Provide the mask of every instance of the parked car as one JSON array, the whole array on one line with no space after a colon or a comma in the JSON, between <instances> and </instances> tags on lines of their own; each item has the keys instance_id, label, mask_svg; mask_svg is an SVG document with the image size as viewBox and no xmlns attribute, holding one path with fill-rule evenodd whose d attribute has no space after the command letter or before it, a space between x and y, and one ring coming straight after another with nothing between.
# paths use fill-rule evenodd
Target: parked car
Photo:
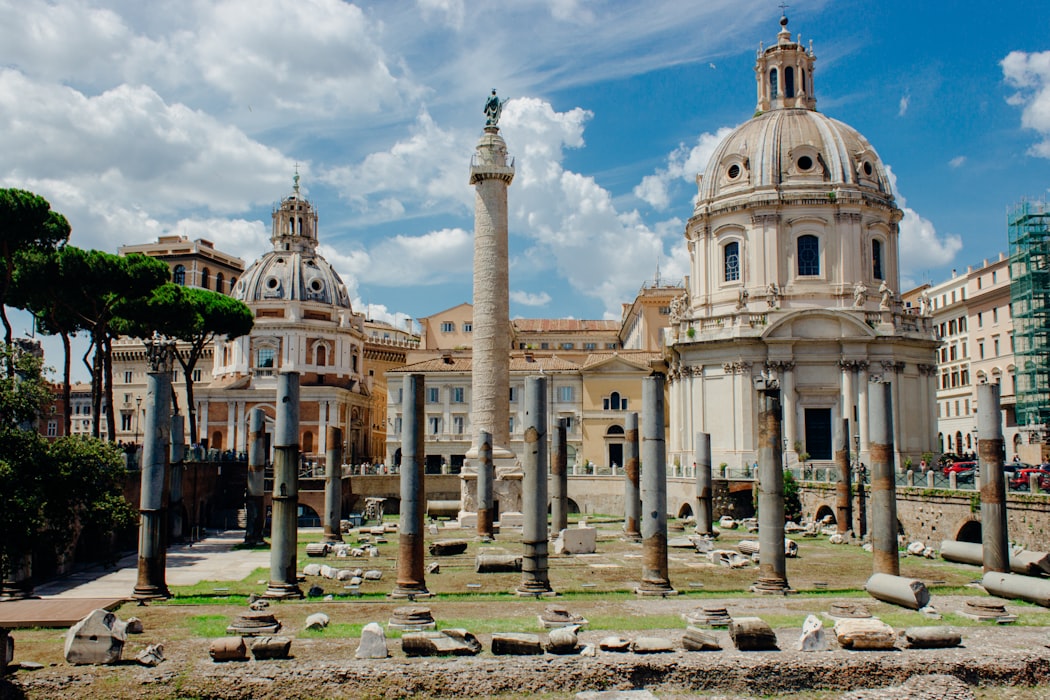
<instances>
[{"instance_id":1,"label":"parked car","mask_svg":"<svg viewBox=\"0 0 1050 700\"><path fill-rule=\"evenodd\" d=\"M959 473L969 471L974 471L977 467L977 463L974 461L956 461L944 467L943 472L946 475L953 473Z\"/></svg>"},{"instance_id":2,"label":"parked car","mask_svg":"<svg viewBox=\"0 0 1050 700\"><path fill-rule=\"evenodd\" d=\"M1050 490L1050 471L1044 469L1039 467L1031 467L1018 470L1010 480L1009 483L1012 490L1027 491L1030 487L1030 475L1038 475L1040 489L1045 490Z\"/></svg>"}]
</instances>

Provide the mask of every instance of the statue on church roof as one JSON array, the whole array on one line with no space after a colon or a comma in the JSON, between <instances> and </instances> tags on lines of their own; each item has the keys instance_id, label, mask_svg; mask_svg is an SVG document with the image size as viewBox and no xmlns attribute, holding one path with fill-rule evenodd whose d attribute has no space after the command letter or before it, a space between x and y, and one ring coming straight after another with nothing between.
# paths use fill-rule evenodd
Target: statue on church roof
<instances>
[{"instance_id":1,"label":"statue on church roof","mask_svg":"<svg viewBox=\"0 0 1050 700\"><path fill-rule=\"evenodd\" d=\"M854 300L853 304L854 308L863 308L867 298L867 286L862 282L858 281L854 286L853 291L853 296Z\"/></svg>"},{"instance_id":2,"label":"statue on church roof","mask_svg":"<svg viewBox=\"0 0 1050 700\"><path fill-rule=\"evenodd\" d=\"M878 291L881 296L880 303L880 310L890 310L893 296L893 292L889 287L885 280L883 280Z\"/></svg>"},{"instance_id":3,"label":"statue on church roof","mask_svg":"<svg viewBox=\"0 0 1050 700\"><path fill-rule=\"evenodd\" d=\"M486 102L484 109L487 118L486 122L486 126L497 126L500 118L504 102L497 97L496 89L493 89L490 96Z\"/></svg>"}]
</instances>

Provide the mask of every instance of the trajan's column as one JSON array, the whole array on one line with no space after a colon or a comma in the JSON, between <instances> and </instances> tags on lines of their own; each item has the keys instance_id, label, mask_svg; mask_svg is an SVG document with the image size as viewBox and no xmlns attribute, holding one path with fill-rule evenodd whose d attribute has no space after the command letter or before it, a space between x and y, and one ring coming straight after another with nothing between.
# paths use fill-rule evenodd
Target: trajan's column
<instances>
[{"instance_id":1,"label":"trajan's column","mask_svg":"<svg viewBox=\"0 0 1050 700\"><path fill-rule=\"evenodd\" d=\"M507 147L499 132L498 124L503 104L493 90L485 105L486 124L471 165L470 182L476 189L473 283L473 316L471 446L466 456L472 465L477 463L480 431L488 432L492 439L492 460L497 467L513 466L516 458L509 448L509 369L510 335L508 274L508 215L507 190L514 176L513 162L508 163ZM464 508L472 510L476 482L464 480ZM504 502L511 510L514 504Z\"/></svg>"}]
</instances>

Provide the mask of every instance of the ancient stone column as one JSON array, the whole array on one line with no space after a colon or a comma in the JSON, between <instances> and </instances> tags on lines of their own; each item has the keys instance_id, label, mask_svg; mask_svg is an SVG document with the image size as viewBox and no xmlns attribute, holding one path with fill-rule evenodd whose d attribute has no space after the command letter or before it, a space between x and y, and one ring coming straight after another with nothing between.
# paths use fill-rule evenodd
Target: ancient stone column
<instances>
[{"instance_id":1,"label":"ancient stone column","mask_svg":"<svg viewBox=\"0 0 1050 700\"><path fill-rule=\"evenodd\" d=\"M509 445L509 362L511 333L509 315L507 190L514 176L514 165L508 165L507 147L495 122L486 126L477 146L470 172L470 184L475 187L475 227L474 236L471 423L473 435L472 446L467 455L468 459L477 456L480 432L489 432L493 442L493 460L513 458Z\"/></svg>"},{"instance_id":2,"label":"ancient stone column","mask_svg":"<svg viewBox=\"0 0 1050 700\"><path fill-rule=\"evenodd\" d=\"M872 475L871 487L873 573L900 576L897 533L898 527L896 508L891 383L874 383L869 386L869 413L871 440L870 450Z\"/></svg>"},{"instance_id":3,"label":"ancient stone column","mask_svg":"<svg viewBox=\"0 0 1050 700\"><path fill-rule=\"evenodd\" d=\"M493 486L494 468L492 458L492 435L486 431L479 432L477 484L477 537L483 541L491 541L494 537Z\"/></svg>"},{"instance_id":4,"label":"ancient stone column","mask_svg":"<svg viewBox=\"0 0 1050 700\"><path fill-rule=\"evenodd\" d=\"M848 533L852 524L852 493L851 448L849 419L843 418L838 424L834 436L834 442L835 452L834 457L838 472L838 480L836 484L836 532L841 535Z\"/></svg>"},{"instance_id":5,"label":"ancient stone column","mask_svg":"<svg viewBox=\"0 0 1050 700\"><path fill-rule=\"evenodd\" d=\"M342 511L342 460L343 456L342 441L342 430L334 426L328 426L326 432L326 464L324 532L322 542L343 542L340 527Z\"/></svg>"},{"instance_id":6,"label":"ancient stone column","mask_svg":"<svg viewBox=\"0 0 1050 700\"><path fill-rule=\"evenodd\" d=\"M184 418L181 414L175 414L171 416L170 467L170 493L169 504L170 542L181 542L185 535L185 525L183 515L183 486L184 464L186 454Z\"/></svg>"},{"instance_id":7,"label":"ancient stone column","mask_svg":"<svg viewBox=\"0 0 1050 700\"><path fill-rule=\"evenodd\" d=\"M524 449L521 456L523 469L522 497L524 519L522 533L523 554L521 583L515 592L520 596L536 596L552 593L548 575L548 531L547 512L548 494L546 377L529 376L525 383Z\"/></svg>"},{"instance_id":8,"label":"ancient stone column","mask_svg":"<svg viewBox=\"0 0 1050 700\"><path fill-rule=\"evenodd\" d=\"M567 427L564 419L559 419L552 436L551 453L551 536L555 537L561 530L568 527L568 498L567 459Z\"/></svg>"},{"instance_id":9,"label":"ancient stone column","mask_svg":"<svg viewBox=\"0 0 1050 700\"><path fill-rule=\"evenodd\" d=\"M424 429L425 425L424 384L424 374L410 374L404 377L402 407L402 461L400 473L400 507L399 546L396 586L390 595L394 598L406 598L425 597L430 595L425 583L424 548L424 522L425 496L424 477L425 455Z\"/></svg>"},{"instance_id":10,"label":"ancient stone column","mask_svg":"<svg viewBox=\"0 0 1050 700\"><path fill-rule=\"evenodd\" d=\"M271 527L271 570L269 584L263 596L269 598L302 598L303 594L298 585L297 576L297 519L298 497L300 381L300 373L293 371L280 371L277 382L276 415L274 434L274 472Z\"/></svg>"},{"instance_id":11,"label":"ancient stone column","mask_svg":"<svg viewBox=\"0 0 1050 700\"><path fill-rule=\"evenodd\" d=\"M641 486L642 515L640 525L643 548L643 561L641 582L635 593L641 595L673 595L677 593L670 584L668 570L666 486L667 482L666 467L664 407L664 375L655 374L642 379L641 452L642 477Z\"/></svg>"},{"instance_id":12,"label":"ancient stone column","mask_svg":"<svg viewBox=\"0 0 1050 700\"><path fill-rule=\"evenodd\" d=\"M981 519L983 550L983 567L985 572L1010 572L1009 561L1008 527L1005 484L1003 470L1004 442L1001 425L1000 384L994 383L977 385L977 400L979 409L977 414L979 467L981 503Z\"/></svg>"},{"instance_id":13,"label":"ancient stone column","mask_svg":"<svg viewBox=\"0 0 1050 700\"><path fill-rule=\"evenodd\" d=\"M628 412L625 417L624 473L625 477L625 515L624 534L626 539L641 541L640 525L641 511L640 487L639 440L639 418L637 412Z\"/></svg>"},{"instance_id":14,"label":"ancient stone column","mask_svg":"<svg viewBox=\"0 0 1050 700\"><path fill-rule=\"evenodd\" d=\"M169 459L171 419L171 379L174 342L155 337L145 343L148 365L143 436L138 561L138 579L133 591L135 599L166 598L170 596L166 583L166 523L169 492Z\"/></svg>"},{"instance_id":15,"label":"ancient stone column","mask_svg":"<svg viewBox=\"0 0 1050 700\"><path fill-rule=\"evenodd\" d=\"M758 581L750 588L753 592L763 594L780 594L792 592L786 578L784 484L781 441L781 413L778 390L759 391L758 399L759 411L759 456L757 488L758 492L758 505L760 560Z\"/></svg>"},{"instance_id":16,"label":"ancient stone column","mask_svg":"<svg viewBox=\"0 0 1050 700\"><path fill-rule=\"evenodd\" d=\"M711 438L709 433L697 432L695 436L696 488L697 507L696 526L696 533L703 535L713 535L713 503L711 463Z\"/></svg>"},{"instance_id":17,"label":"ancient stone column","mask_svg":"<svg viewBox=\"0 0 1050 700\"><path fill-rule=\"evenodd\" d=\"M246 519L245 544L256 545L264 543L263 533L265 525L264 500L266 454L265 415L262 409L256 408L250 411L249 416L247 489L246 494Z\"/></svg>"}]
</instances>

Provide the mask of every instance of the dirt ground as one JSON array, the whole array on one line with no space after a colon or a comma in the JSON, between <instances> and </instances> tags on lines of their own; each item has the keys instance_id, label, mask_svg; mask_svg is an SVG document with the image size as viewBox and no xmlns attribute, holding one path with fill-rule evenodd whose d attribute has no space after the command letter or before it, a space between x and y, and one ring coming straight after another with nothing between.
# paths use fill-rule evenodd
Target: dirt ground
<instances>
[{"instance_id":1,"label":"dirt ground","mask_svg":"<svg viewBox=\"0 0 1050 700\"><path fill-rule=\"evenodd\" d=\"M43 663L40 670L16 669L0 682L0 698L355 698L572 698L581 691L646 689L659 698L712 698L795 697L809 700L895 698L977 698L993 700L1050 698L1050 610L1014 602L1007 609L1019 618L1015 625L977 624L960 614L966 599L985 597L982 591L968 588L980 569L902 557L902 573L940 583L932 588L941 620L876 601L857 590L871 571L870 556L859 547L830 546L823 540L799 540L801 557L788 560L788 578L800 595L767 597L746 593L755 569L731 570L710 566L703 555L672 548L669 576L681 595L664 598L639 598L630 593L640 565L638 545L619 541L612 530L601 533L598 556L551 556L550 580L560 597L538 600L509 597L521 574L478 575L472 570L473 556L480 546L514 549L520 545L504 537L493 546L472 542L466 555L440 558L441 571L426 578L434 597L414 604L429 606L440 628L463 627L476 634L485 649L479 656L463 658L407 658L395 633L388 632L389 660L355 660L361 627L371 621L386 625L394 608L406 604L385 598L396 573L396 533L380 546L383 556L364 560L325 560L331 566L377 568L385 573L382 582L362 585L363 597L348 597L342 583L311 576L302 587L318 584L335 599L276 602L269 608L283 625L280 634L293 638L290 659L217 664L207 655L211 638L222 636L229 620L246 609L241 595L262 590L266 572L258 571L241 582L209 582L177 592L175 600L143 606L127 603L117 612L121 618L140 617L146 632L129 636L122 663L109 667L71 666L63 660L63 630L17 630L15 660ZM846 599L866 604L872 613L897 628L936 624L953 626L963 634L963 646L949 650L844 651L831 640L829 651L805 653L796 650L803 620L808 613L822 617L829 631L834 621L825 615L833 602ZM597 651L595 656L494 657L489 649L492 632L541 632L536 615L553 603L591 620L580 633L580 644L595 644L604 637L661 637L674 643L674 653L646 655ZM735 649L726 630L714 630L723 650L691 653L683 650L684 614L709 605L723 605L732 617L760 616L776 629L780 651L744 653ZM153 669L133 662L136 653L150 644L163 643L165 660ZM331 625L320 633L302 630L307 615L320 610L331 616ZM727 548L748 534L728 532L719 542ZM221 586L231 598L193 598Z\"/></svg>"}]
</instances>

